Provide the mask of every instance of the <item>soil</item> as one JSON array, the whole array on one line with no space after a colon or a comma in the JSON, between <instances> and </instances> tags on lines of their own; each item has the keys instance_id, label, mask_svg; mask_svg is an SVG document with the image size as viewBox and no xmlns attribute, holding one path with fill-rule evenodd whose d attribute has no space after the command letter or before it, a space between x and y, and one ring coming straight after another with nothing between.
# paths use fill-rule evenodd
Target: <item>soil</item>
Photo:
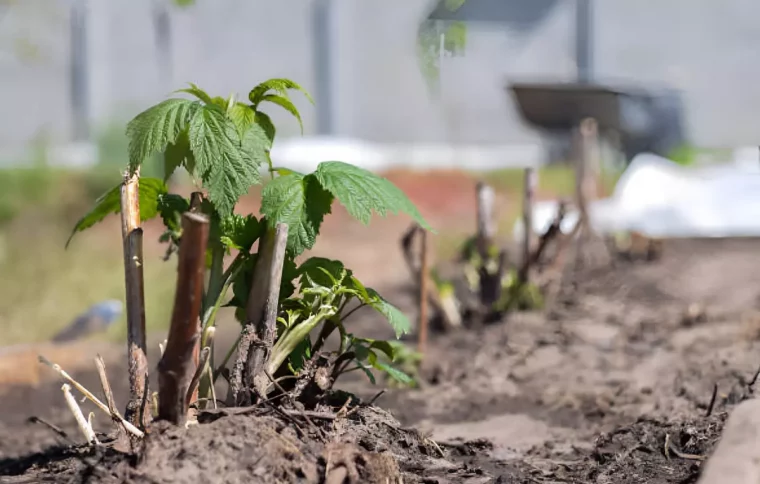
<instances>
[{"instance_id":1,"label":"soil","mask_svg":"<svg viewBox=\"0 0 760 484\"><path fill-rule=\"evenodd\" d=\"M1 388L3 407L0 422L0 482L309 482L625 483L696 483L703 463L715 447L728 414L737 403L752 396L760 358L760 271L756 239L731 240L668 240L661 260L652 262L618 262L567 274L562 292L544 312L514 313L495 325L431 336L421 372L420 388L402 390L371 385L353 374L338 386L373 405L359 405L345 418L282 416L263 408L248 414L204 415L201 424L187 429L156 426L147 441L146 457L138 464L113 451L95 454L71 443L43 424L26 422L30 416L40 417L64 431L74 443L82 439L61 397L59 380ZM358 272L410 315L415 315L414 295L395 245L407 221L372 231L377 239L362 234L360 249L369 252L385 246L388 256L373 266L365 262ZM359 312L351 331L372 337L389 335L377 314ZM347 254L357 229L344 229L340 237L326 237L317 252L321 255ZM118 363L122 352L116 351L109 369L118 402L124 401L126 373ZM72 371L88 388L97 388L97 377L89 370ZM110 422L96 414L96 429L107 430Z\"/></svg>"}]
</instances>

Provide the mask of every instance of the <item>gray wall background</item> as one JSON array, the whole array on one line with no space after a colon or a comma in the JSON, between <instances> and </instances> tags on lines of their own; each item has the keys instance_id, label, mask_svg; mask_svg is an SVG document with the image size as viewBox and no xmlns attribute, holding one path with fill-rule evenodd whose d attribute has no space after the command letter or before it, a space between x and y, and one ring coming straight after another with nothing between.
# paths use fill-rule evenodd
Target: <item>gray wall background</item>
<instances>
[{"instance_id":1,"label":"gray wall background","mask_svg":"<svg viewBox=\"0 0 760 484\"><path fill-rule=\"evenodd\" d=\"M530 143L540 138L522 123L504 88L508 79L574 79L574 2L560 5L540 26L526 37L497 26L469 25L466 56L445 59L442 71L442 99L435 99L428 90L417 62L416 39L418 23L431 5L429 0L333 0L333 86L336 134L381 142ZM167 78L162 78L154 42L152 0L89 0L90 32L88 52L90 59L89 95L93 128L123 121L190 81L218 95L238 92L243 98L255 83L271 77L290 77L314 93L311 0L200 0L190 9L171 8L173 44ZM594 70L598 80L665 84L683 90L689 135L698 146L725 147L759 143L760 118L760 1L751 0L598 0L594 1ZM0 154L7 157L24 149L32 140L44 134L57 143L71 138L69 0L6 0L0 4ZM315 132L315 110L297 93L294 97L303 114L307 134ZM298 134L297 123L275 107L271 109L283 135Z\"/></svg>"}]
</instances>

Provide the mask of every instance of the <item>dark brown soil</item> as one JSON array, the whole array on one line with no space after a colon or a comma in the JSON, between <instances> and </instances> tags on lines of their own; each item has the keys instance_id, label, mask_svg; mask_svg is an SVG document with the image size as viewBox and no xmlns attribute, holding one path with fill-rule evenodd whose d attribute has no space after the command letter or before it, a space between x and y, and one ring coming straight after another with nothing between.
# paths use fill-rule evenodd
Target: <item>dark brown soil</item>
<instances>
[{"instance_id":1,"label":"dark brown soil","mask_svg":"<svg viewBox=\"0 0 760 484\"><path fill-rule=\"evenodd\" d=\"M8 482L70 482L111 483L124 482L147 483L167 482L178 483L220 482L239 483L260 482L327 483L446 482L466 482L469 476L484 476L483 472L447 460L453 451L441 447L415 430L403 428L388 414L376 407L360 407L344 418L335 418L332 412L317 413L310 416L266 414L259 409L226 409L222 411L201 413L198 424L185 429L158 422L154 425L147 440L143 455L139 461L110 449L99 451L81 447L55 447L45 452L0 462L3 474L21 476Z\"/></svg>"},{"instance_id":2,"label":"dark brown soil","mask_svg":"<svg viewBox=\"0 0 760 484\"><path fill-rule=\"evenodd\" d=\"M389 390L375 402L393 416L373 407L362 408L343 421L312 419L320 431L301 418L284 419L273 415L234 415L187 429L153 430L145 460L133 466L118 455L84 456L75 448L50 448L42 455L31 455L59 441L53 432L41 425L24 423L29 415L38 415L63 428L75 440L81 440L69 414L61 408L60 383L44 384L35 389L15 389L2 395L4 411L0 423L0 482L44 482L45 475L57 482L336 482L341 471L326 472L326 468L343 467L361 482L392 482L400 476L404 482L627 483L696 483L703 460L711 454L726 417L736 403L753 395L752 380L760 361L760 263L757 240L716 240L668 242L661 262L625 264L584 271L545 313L512 314L501 324L435 337L430 341L420 389ZM375 316L367 313L355 322L354 332L382 336L385 328ZM341 387L367 400L380 390L351 377ZM413 314L413 296L401 290L389 293L392 301ZM697 303L705 308L704 318L684 318L688 306ZM713 410L706 416L715 385L718 389ZM123 374L116 368L109 368L109 374ZM92 375L83 375L96 388ZM98 429L109 428L102 419Z\"/></svg>"}]
</instances>

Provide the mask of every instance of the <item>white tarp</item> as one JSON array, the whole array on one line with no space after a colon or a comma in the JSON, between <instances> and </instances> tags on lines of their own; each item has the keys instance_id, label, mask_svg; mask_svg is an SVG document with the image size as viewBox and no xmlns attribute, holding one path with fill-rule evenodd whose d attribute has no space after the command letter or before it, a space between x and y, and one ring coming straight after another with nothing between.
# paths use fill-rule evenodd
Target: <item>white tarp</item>
<instances>
[{"instance_id":1,"label":"white tarp","mask_svg":"<svg viewBox=\"0 0 760 484\"><path fill-rule=\"evenodd\" d=\"M760 236L760 164L726 164L698 167L685 167L653 154L640 154L635 157L619 180L611 197L593 202L589 207L589 214L593 227L601 233L624 231L636 231L652 237L727 237ZM557 201L535 203L533 230L537 233L543 233L556 215ZM577 219L577 213L568 213L562 228L564 233L571 230ZM515 239L520 240L523 229L522 220L517 221L514 232Z\"/></svg>"}]
</instances>

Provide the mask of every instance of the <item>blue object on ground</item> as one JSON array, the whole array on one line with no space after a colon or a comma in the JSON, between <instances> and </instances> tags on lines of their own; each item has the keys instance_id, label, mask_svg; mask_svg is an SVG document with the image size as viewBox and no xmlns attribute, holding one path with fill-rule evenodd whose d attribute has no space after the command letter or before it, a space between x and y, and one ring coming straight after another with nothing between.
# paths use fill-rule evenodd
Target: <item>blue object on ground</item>
<instances>
[{"instance_id":1,"label":"blue object on ground","mask_svg":"<svg viewBox=\"0 0 760 484\"><path fill-rule=\"evenodd\" d=\"M97 332L105 331L111 325L119 319L123 311L123 303L118 300L105 300L92 306L84 313L75 318L71 323L52 338L52 342L63 342L76 340Z\"/></svg>"}]
</instances>

